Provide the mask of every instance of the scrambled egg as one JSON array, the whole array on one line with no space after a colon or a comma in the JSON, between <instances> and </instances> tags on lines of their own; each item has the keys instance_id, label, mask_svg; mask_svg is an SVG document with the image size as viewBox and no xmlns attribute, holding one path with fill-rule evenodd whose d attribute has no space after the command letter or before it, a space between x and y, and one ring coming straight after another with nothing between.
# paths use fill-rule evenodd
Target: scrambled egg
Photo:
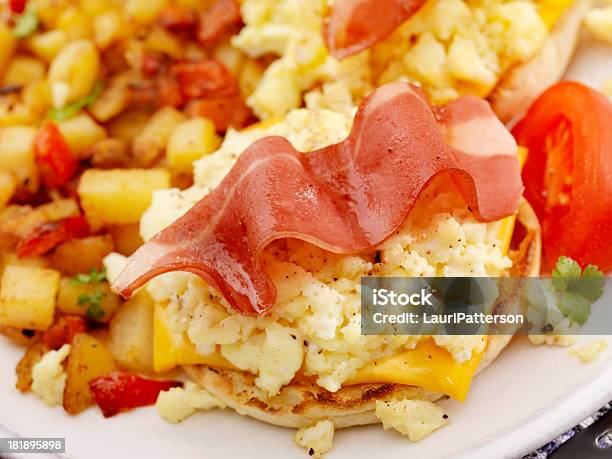
<instances>
[{"instance_id":1,"label":"scrambled egg","mask_svg":"<svg viewBox=\"0 0 612 459\"><path fill-rule=\"evenodd\" d=\"M568 351L570 355L577 357L582 363L588 363L595 359L597 355L607 348L608 344L606 340L599 340L593 341L585 345L572 349Z\"/></svg>"},{"instance_id":2,"label":"scrambled egg","mask_svg":"<svg viewBox=\"0 0 612 459\"><path fill-rule=\"evenodd\" d=\"M294 436L294 440L296 444L307 449L309 455L315 458L319 458L324 454L330 451L333 445L334 425L330 420L320 420L315 425L299 429Z\"/></svg>"},{"instance_id":3,"label":"scrambled egg","mask_svg":"<svg viewBox=\"0 0 612 459\"><path fill-rule=\"evenodd\" d=\"M70 344L65 344L62 348L56 351L54 350L47 352L36 365L32 368L32 390L34 394L42 400L49 406L61 405L63 401L63 396L67 375L64 370L62 363L69 355L71 348Z\"/></svg>"},{"instance_id":4,"label":"scrambled egg","mask_svg":"<svg viewBox=\"0 0 612 459\"><path fill-rule=\"evenodd\" d=\"M545 345L553 346L566 347L574 345L577 341L576 336L568 335L529 335L528 338L531 344L537 346L544 344Z\"/></svg>"},{"instance_id":5,"label":"scrambled egg","mask_svg":"<svg viewBox=\"0 0 612 459\"><path fill-rule=\"evenodd\" d=\"M405 399L407 400L389 401L376 400L375 413L377 417L383 424L385 430L393 428L402 434L408 437L409 440L415 442L420 440L448 423L448 417L440 406L428 401Z\"/></svg>"},{"instance_id":6,"label":"scrambled egg","mask_svg":"<svg viewBox=\"0 0 612 459\"><path fill-rule=\"evenodd\" d=\"M601 8L596 8L588 12L588 13L585 19L585 25L592 34L599 39L608 43L612 44L612 5Z\"/></svg>"},{"instance_id":7,"label":"scrambled egg","mask_svg":"<svg viewBox=\"0 0 612 459\"><path fill-rule=\"evenodd\" d=\"M257 375L256 385L270 394L274 394L298 373L315 377L318 385L335 392L369 362L413 348L428 337L414 336L362 336L360 330L360 277L369 275L400 276L498 276L511 266L511 261L505 256L499 238L501 222L478 223L456 193L449 189L450 183L441 183L428 189L403 226L375 251L357 256L332 254L306 242L290 239L272 243L263 255L263 261L277 288L278 298L269 315L250 318L234 311L216 290L191 273L169 273L149 281L146 288L154 300L166 310L170 327L179 342L185 335L202 355L219 353L234 366ZM299 151L309 151L343 140L351 128L352 116L326 110L299 109L290 112L283 121L240 132L230 131L218 151L195 162L195 186L185 191L174 189L159 191L154 195L153 203L141 220L141 233L146 240L176 219L219 183L242 151L255 140L266 135L281 135L287 137ZM433 338L440 347L448 350L459 363L484 350L486 340L481 336L457 337L437 336Z\"/></svg>"},{"instance_id":8,"label":"scrambled egg","mask_svg":"<svg viewBox=\"0 0 612 459\"><path fill-rule=\"evenodd\" d=\"M313 89L316 84L333 82L357 102L376 86L390 81L405 80L420 83L435 103L444 103L466 93L487 95L501 77L510 67L531 57L541 48L548 33L547 23L550 9L568 8L567 1L541 9L542 16L538 10L540 1L528 0L429 0L423 8L386 40L372 48L340 62L329 55L323 41L322 22L326 0L243 0L242 13L245 26L232 41L232 45L253 58L272 54L279 57L266 69L261 80L247 102L262 120L282 115L291 109L300 107L303 93Z\"/></svg>"},{"instance_id":9,"label":"scrambled egg","mask_svg":"<svg viewBox=\"0 0 612 459\"><path fill-rule=\"evenodd\" d=\"M180 387L172 388L167 391L160 392L156 403L156 407L160 416L172 423L178 423L186 419L199 410L209 410L213 408L225 409L225 404L207 391L201 388L193 382L186 382L183 388Z\"/></svg>"}]
</instances>

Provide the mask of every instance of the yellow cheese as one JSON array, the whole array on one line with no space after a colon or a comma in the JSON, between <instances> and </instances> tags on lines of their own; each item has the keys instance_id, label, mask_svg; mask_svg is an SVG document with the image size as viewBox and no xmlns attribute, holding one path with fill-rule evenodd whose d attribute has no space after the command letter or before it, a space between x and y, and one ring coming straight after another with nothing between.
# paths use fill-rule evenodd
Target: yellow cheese
<instances>
[{"instance_id":1,"label":"yellow cheese","mask_svg":"<svg viewBox=\"0 0 612 459\"><path fill-rule=\"evenodd\" d=\"M499 234L499 238L504 244L503 252L506 256L509 251L515 224L516 220L516 216L511 216L503 219L501 223ZM528 154L528 150L524 147L518 147L518 155L521 169L522 169L526 161Z\"/></svg>"},{"instance_id":2,"label":"yellow cheese","mask_svg":"<svg viewBox=\"0 0 612 459\"><path fill-rule=\"evenodd\" d=\"M541 17L548 28L551 29L566 11L571 7L575 0L539 0L538 5L538 10Z\"/></svg>"},{"instance_id":3,"label":"yellow cheese","mask_svg":"<svg viewBox=\"0 0 612 459\"><path fill-rule=\"evenodd\" d=\"M204 364L225 368L234 368L230 363L217 353L207 356L202 355L198 353L192 343L184 336L177 339L168 324L167 314L164 306L156 304L154 312L154 336L153 341L154 363L154 371L161 372L167 371L179 365Z\"/></svg>"},{"instance_id":4,"label":"yellow cheese","mask_svg":"<svg viewBox=\"0 0 612 459\"><path fill-rule=\"evenodd\" d=\"M360 370L356 376L344 384L348 385L387 382L416 386L447 395L459 401L464 401L466 397L473 377L482 357L482 353L473 355L470 360L460 363L454 360L452 356L448 351L437 346L432 339L428 339L418 344L415 349L404 351L398 354L387 358L372 362Z\"/></svg>"}]
</instances>

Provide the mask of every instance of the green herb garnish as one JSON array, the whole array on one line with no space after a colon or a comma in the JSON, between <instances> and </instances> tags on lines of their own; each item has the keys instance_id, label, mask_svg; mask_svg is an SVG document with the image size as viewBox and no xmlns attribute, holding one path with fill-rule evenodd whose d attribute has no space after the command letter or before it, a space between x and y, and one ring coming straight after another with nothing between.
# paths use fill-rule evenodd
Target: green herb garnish
<instances>
[{"instance_id":1,"label":"green herb garnish","mask_svg":"<svg viewBox=\"0 0 612 459\"><path fill-rule=\"evenodd\" d=\"M558 260L552 274L552 284L559 294L559 309L564 315L580 325L584 324L587 320L591 311L591 304L601 297L603 293L604 281L604 274L599 270L597 266L589 265L582 271L577 262L568 257L562 256Z\"/></svg>"},{"instance_id":2,"label":"green herb garnish","mask_svg":"<svg viewBox=\"0 0 612 459\"><path fill-rule=\"evenodd\" d=\"M81 306L87 306L86 314L90 319L98 320L105 316L105 312L101 305L102 300L105 295L103 292L96 292L89 294L83 294L79 295L78 300L78 304Z\"/></svg>"},{"instance_id":3,"label":"green herb garnish","mask_svg":"<svg viewBox=\"0 0 612 459\"><path fill-rule=\"evenodd\" d=\"M107 279L106 274L106 270L104 269L98 271L94 268L87 274L81 273L83 274L78 274L71 279L71 282L73 285L99 283L104 281Z\"/></svg>"},{"instance_id":4,"label":"green herb garnish","mask_svg":"<svg viewBox=\"0 0 612 459\"><path fill-rule=\"evenodd\" d=\"M51 108L47 114L48 118L55 122L60 122L74 117L79 111L92 105L100 96L103 89L103 83L99 80L94 87L91 93L83 97L72 103L60 108Z\"/></svg>"},{"instance_id":5,"label":"green herb garnish","mask_svg":"<svg viewBox=\"0 0 612 459\"><path fill-rule=\"evenodd\" d=\"M39 24L36 8L36 2L32 1L28 1L25 9L21 15L18 18L15 25L12 30L12 35L17 38L24 38L32 34L38 27L38 22Z\"/></svg>"}]
</instances>

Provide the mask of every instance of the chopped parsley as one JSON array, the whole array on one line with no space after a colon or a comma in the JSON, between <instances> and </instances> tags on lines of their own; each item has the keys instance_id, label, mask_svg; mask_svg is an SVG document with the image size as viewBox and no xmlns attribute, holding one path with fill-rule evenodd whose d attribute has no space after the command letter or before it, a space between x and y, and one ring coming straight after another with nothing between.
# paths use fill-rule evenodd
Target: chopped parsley
<instances>
[{"instance_id":1,"label":"chopped parsley","mask_svg":"<svg viewBox=\"0 0 612 459\"><path fill-rule=\"evenodd\" d=\"M54 108L50 109L47 115L49 119L55 122L60 122L72 118L81 110L88 107L98 100L103 88L103 83L99 80L94 87L91 93L79 99L72 103L60 108Z\"/></svg>"},{"instance_id":2,"label":"chopped parsley","mask_svg":"<svg viewBox=\"0 0 612 459\"><path fill-rule=\"evenodd\" d=\"M603 293L604 281L604 274L599 270L597 266L588 265L583 271L577 262L568 257L562 256L558 260L552 274L552 284L559 294L559 308L562 313L573 321L581 325L587 321L591 311L591 305L601 297Z\"/></svg>"},{"instance_id":3,"label":"chopped parsley","mask_svg":"<svg viewBox=\"0 0 612 459\"><path fill-rule=\"evenodd\" d=\"M101 283L107 279L106 274L106 270L104 269L98 271L94 268L87 274L81 273L83 274L78 274L71 279L71 283L75 285L80 284L88 284Z\"/></svg>"},{"instance_id":4,"label":"chopped parsley","mask_svg":"<svg viewBox=\"0 0 612 459\"><path fill-rule=\"evenodd\" d=\"M105 295L103 292L99 291L89 294L83 294L79 295L78 300L78 304L81 306L87 306L86 315L90 318L94 320L98 320L105 316L105 312L101 305L102 300Z\"/></svg>"},{"instance_id":5,"label":"chopped parsley","mask_svg":"<svg viewBox=\"0 0 612 459\"><path fill-rule=\"evenodd\" d=\"M24 38L32 34L38 27L39 22L36 9L36 2L32 1L29 1L24 11L18 18L15 25L12 30L12 35L17 38Z\"/></svg>"}]
</instances>

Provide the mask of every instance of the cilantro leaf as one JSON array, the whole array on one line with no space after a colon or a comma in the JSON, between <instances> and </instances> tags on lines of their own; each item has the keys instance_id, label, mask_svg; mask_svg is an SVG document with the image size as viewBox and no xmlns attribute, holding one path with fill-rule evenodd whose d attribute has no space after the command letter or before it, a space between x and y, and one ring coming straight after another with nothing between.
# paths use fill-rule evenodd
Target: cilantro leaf
<instances>
[{"instance_id":1,"label":"cilantro leaf","mask_svg":"<svg viewBox=\"0 0 612 459\"><path fill-rule=\"evenodd\" d=\"M603 294L604 280L604 275L595 265L589 265L582 271L579 264L571 258L562 256L558 260L552 274L552 285L557 290L559 298L559 309L564 315L580 325L584 324L587 320L591 311L591 304L598 300Z\"/></svg>"},{"instance_id":2,"label":"cilantro leaf","mask_svg":"<svg viewBox=\"0 0 612 459\"><path fill-rule=\"evenodd\" d=\"M24 38L32 34L38 27L39 22L36 9L36 2L29 1L24 11L18 18L15 25L12 30L12 35L17 38Z\"/></svg>"},{"instance_id":3,"label":"cilantro leaf","mask_svg":"<svg viewBox=\"0 0 612 459\"><path fill-rule=\"evenodd\" d=\"M98 291L90 294L83 294L79 295L78 300L78 304L81 306L88 306L86 311L86 315L90 318L96 320L100 319L105 316L105 311L101 306L101 302L105 295L103 292Z\"/></svg>"},{"instance_id":4,"label":"cilantro leaf","mask_svg":"<svg viewBox=\"0 0 612 459\"><path fill-rule=\"evenodd\" d=\"M572 279L578 279L581 275L581 269L578 263L569 257L560 256L552 273L552 281L553 285L558 291L566 291L571 278Z\"/></svg>"},{"instance_id":5,"label":"cilantro leaf","mask_svg":"<svg viewBox=\"0 0 612 459\"><path fill-rule=\"evenodd\" d=\"M579 294L568 291L562 294L559 300L559 309L564 315L571 318L575 322L582 326L587 320L591 311L591 302Z\"/></svg>"},{"instance_id":6,"label":"cilantro leaf","mask_svg":"<svg viewBox=\"0 0 612 459\"><path fill-rule=\"evenodd\" d=\"M74 117L79 111L92 105L99 97L103 88L103 83L99 80L94 87L91 93L83 97L72 103L60 108L54 108L50 109L47 115L49 119L55 122L60 122Z\"/></svg>"},{"instance_id":7,"label":"cilantro leaf","mask_svg":"<svg viewBox=\"0 0 612 459\"><path fill-rule=\"evenodd\" d=\"M83 274L78 274L71 279L71 283L74 285L81 284L100 283L106 280L106 270L104 269L98 271L94 268L87 274L81 273Z\"/></svg>"}]
</instances>

